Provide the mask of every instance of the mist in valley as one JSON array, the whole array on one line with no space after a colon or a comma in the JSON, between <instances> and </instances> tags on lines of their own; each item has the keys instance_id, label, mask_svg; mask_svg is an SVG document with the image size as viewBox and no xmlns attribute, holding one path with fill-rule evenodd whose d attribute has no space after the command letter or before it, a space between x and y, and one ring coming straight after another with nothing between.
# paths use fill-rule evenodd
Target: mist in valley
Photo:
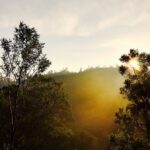
<instances>
[{"instance_id":1,"label":"mist in valley","mask_svg":"<svg viewBox=\"0 0 150 150\"><path fill-rule=\"evenodd\" d=\"M85 129L92 134L97 137L99 142L101 146L101 150L106 149L108 144L109 135L114 131L115 131L115 122L114 124L116 110L117 112L119 108L125 106L127 102L120 93L120 88L123 84L123 78L119 73L118 68L114 67L102 68L99 67L95 68L90 68L83 71L77 72L79 73L71 72L70 72L66 69L56 73L50 73L47 75L53 77L56 81L61 82L62 82L63 87L68 99L71 104L73 112L73 116L76 122L81 128Z\"/></svg>"}]
</instances>

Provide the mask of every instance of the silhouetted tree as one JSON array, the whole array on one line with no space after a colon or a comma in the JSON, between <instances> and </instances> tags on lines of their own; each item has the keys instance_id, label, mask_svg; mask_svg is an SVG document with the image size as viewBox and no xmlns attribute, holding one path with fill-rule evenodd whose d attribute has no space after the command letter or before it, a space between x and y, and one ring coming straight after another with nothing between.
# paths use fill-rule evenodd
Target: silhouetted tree
<instances>
[{"instance_id":1,"label":"silhouetted tree","mask_svg":"<svg viewBox=\"0 0 150 150\"><path fill-rule=\"evenodd\" d=\"M7 79L8 83L8 90L7 88L8 94L7 101L8 101L10 116L10 124L11 124L10 128L10 132L9 149L12 150L16 149L15 143L16 119L16 115L18 107L19 99L19 92L21 87L24 86L28 79L36 75L38 75L44 72L50 64L49 60L47 59L45 55L42 54L42 50L44 46L44 44L39 42L39 36L34 28L31 28L22 22L21 21L18 28L15 28L15 31L14 35L13 40L8 40L4 38L1 41L1 46L3 50L2 63L1 67L2 71L2 75ZM13 95L14 96L10 95L12 86L11 87L12 82L15 86L15 89Z\"/></svg>"},{"instance_id":2,"label":"silhouetted tree","mask_svg":"<svg viewBox=\"0 0 150 150\"><path fill-rule=\"evenodd\" d=\"M125 77L124 85L120 90L124 97L129 101L127 107L126 105L126 109L120 108L118 112L116 114L116 122L118 126L118 131L114 134L111 135L109 149L114 150L149 150L150 148L150 54L144 53L139 53L138 50L131 49L129 54L127 55L122 55L120 59L120 60L123 64L119 69L120 73Z\"/></svg>"}]
</instances>

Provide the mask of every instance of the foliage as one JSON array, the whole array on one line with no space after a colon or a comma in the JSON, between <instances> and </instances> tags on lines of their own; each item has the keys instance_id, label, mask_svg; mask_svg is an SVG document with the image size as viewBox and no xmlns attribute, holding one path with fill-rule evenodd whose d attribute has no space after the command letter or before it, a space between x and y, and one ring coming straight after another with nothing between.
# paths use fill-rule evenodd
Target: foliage
<instances>
[{"instance_id":1,"label":"foliage","mask_svg":"<svg viewBox=\"0 0 150 150\"><path fill-rule=\"evenodd\" d=\"M118 126L118 130L117 133L111 135L110 140L110 149L119 150L149 150L150 148L150 92L149 94L150 86L150 54L143 53L139 53L138 50L135 50L131 49L129 54L127 55L123 55L120 59L123 64L119 69L120 73L125 77L124 86L120 89L121 93L129 102L125 110L123 108L119 110L116 114L116 122ZM131 63L134 59L134 64L132 67Z\"/></svg>"},{"instance_id":2,"label":"foliage","mask_svg":"<svg viewBox=\"0 0 150 150\"><path fill-rule=\"evenodd\" d=\"M21 87L22 89L29 79L36 75L38 75L44 72L50 64L50 62L42 52L42 50L44 46L44 44L39 42L39 36L34 28L31 28L22 22L21 21L18 28L15 28L15 32L14 35L13 40L8 40L4 38L1 41L1 46L3 50L2 59L2 66L1 64L2 75L7 81L7 88L5 89L8 95L7 99L9 108L10 118L10 135L9 146L11 150L17 149L16 148L15 141L16 141L15 137L16 131L16 121L18 108L19 98L19 94ZM14 84L12 87L12 83ZM12 89L15 88L15 90Z\"/></svg>"},{"instance_id":3,"label":"foliage","mask_svg":"<svg viewBox=\"0 0 150 150\"><path fill-rule=\"evenodd\" d=\"M50 64L49 60L47 60L46 56L42 54L42 50L44 46L44 43L40 43L39 40L39 36L34 28L31 28L22 22L21 21L18 28L15 28L15 32L14 35L13 40L8 40L4 38L1 41L1 47L3 48L4 52L2 58L2 60L3 62L1 67L5 76L9 77L14 80L17 81L21 80L20 82L24 80L28 77L32 75L39 74L45 71L46 69Z\"/></svg>"},{"instance_id":4,"label":"foliage","mask_svg":"<svg viewBox=\"0 0 150 150\"><path fill-rule=\"evenodd\" d=\"M56 127L62 125L59 123L65 123L67 119L68 120L70 115L69 114L70 111L68 109L70 108L68 103L66 100L62 90L60 84L52 80L43 78L44 77L39 77L31 80L28 86L19 89L19 95L16 113L16 120L15 141L14 145L15 144L17 149L48 149L50 142L50 138L51 138L50 134L54 127L54 122ZM1 99L1 103L0 107L6 109L0 109L1 113L0 114L1 118L4 118L2 122L1 121L1 126L0 128L2 132L0 132L0 136L3 141L0 146L2 150L4 145L9 145L9 138L10 140L9 133L10 118L9 111L9 105L6 100L8 99L8 87L3 87L0 92L3 99ZM16 92L16 85L11 85L11 91L10 95L13 99ZM6 121L6 117L7 115L7 119ZM6 134L2 133L6 132Z\"/></svg>"}]
</instances>

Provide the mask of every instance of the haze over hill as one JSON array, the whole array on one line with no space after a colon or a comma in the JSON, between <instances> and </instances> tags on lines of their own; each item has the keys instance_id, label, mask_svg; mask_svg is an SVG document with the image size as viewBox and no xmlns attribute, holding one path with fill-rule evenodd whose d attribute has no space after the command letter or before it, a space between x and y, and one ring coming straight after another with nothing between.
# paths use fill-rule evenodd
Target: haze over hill
<instances>
[{"instance_id":1,"label":"haze over hill","mask_svg":"<svg viewBox=\"0 0 150 150\"><path fill-rule=\"evenodd\" d=\"M125 105L126 102L122 97L119 92L119 88L121 87L123 83L123 79L119 73L117 68L93 68L82 71L81 71L77 73L73 73L69 72L66 70L56 73L50 74L50 76L54 77L56 81L62 82L66 94L67 94L68 98L72 105L73 110L73 114L79 125L80 126L89 131L95 135L98 136L102 146L102 150L106 148L106 143L108 139L108 135L111 133L114 128L114 115L118 108L124 105Z\"/></svg>"}]
</instances>

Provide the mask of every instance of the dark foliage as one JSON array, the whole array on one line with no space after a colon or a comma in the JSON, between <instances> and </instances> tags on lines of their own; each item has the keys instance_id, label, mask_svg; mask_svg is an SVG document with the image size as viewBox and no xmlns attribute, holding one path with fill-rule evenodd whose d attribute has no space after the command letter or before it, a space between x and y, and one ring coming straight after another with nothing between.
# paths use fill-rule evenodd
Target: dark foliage
<instances>
[{"instance_id":1,"label":"dark foliage","mask_svg":"<svg viewBox=\"0 0 150 150\"><path fill-rule=\"evenodd\" d=\"M128 55L124 55L121 57L121 61L122 61L124 65L119 68L120 72L125 78L124 85L120 90L124 97L129 100L129 102L125 110L123 108L119 110L116 114L116 123L118 126L118 131L114 134L111 135L110 140L110 145L109 149L114 150L149 150L150 148L150 91L150 67L149 54L143 53L139 53L138 50L130 50L130 52ZM130 61L131 61L136 59L139 69L135 68L133 67L135 66L130 66ZM128 56L128 61L127 59Z\"/></svg>"}]
</instances>

